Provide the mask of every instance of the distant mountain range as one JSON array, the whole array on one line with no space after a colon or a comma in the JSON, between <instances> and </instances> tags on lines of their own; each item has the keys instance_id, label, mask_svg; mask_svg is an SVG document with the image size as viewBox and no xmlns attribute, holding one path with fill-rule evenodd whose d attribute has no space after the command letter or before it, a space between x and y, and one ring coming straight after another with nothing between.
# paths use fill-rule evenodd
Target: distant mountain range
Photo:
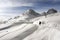
<instances>
[{"instance_id":1,"label":"distant mountain range","mask_svg":"<svg viewBox=\"0 0 60 40\"><path fill-rule=\"evenodd\" d=\"M52 8L53 9L50 9L46 12L41 13L41 14L36 12L32 9L30 9L26 11L20 15L16 16L12 18L7 18L6 21L5 21L2 23L13 20L15 19L16 20L28 20L41 16L47 16L48 14L52 14L57 13L57 10L56 10ZM2 19L0 19L1 21L6 19L4 18L6 17L2 17ZM0 21L0 23L1 23L1 22Z\"/></svg>"}]
</instances>

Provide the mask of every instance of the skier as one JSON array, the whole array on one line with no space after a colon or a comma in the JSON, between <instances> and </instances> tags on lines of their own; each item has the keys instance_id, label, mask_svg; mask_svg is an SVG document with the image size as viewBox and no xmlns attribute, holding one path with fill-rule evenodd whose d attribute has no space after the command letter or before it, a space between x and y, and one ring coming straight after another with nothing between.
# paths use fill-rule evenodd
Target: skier
<instances>
[{"instance_id":1,"label":"skier","mask_svg":"<svg viewBox=\"0 0 60 40\"><path fill-rule=\"evenodd\" d=\"M41 21L39 21L39 25L41 25Z\"/></svg>"}]
</instances>

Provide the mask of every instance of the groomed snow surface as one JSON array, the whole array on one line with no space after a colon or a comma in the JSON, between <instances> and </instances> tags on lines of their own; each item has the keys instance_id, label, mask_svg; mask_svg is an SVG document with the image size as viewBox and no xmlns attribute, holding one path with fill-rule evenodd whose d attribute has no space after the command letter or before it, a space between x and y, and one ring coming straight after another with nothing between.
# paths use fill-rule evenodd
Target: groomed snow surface
<instances>
[{"instance_id":1,"label":"groomed snow surface","mask_svg":"<svg viewBox=\"0 0 60 40\"><path fill-rule=\"evenodd\" d=\"M43 16L37 17L33 19L27 20L23 19L25 20L21 20L22 18L15 19L11 19L11 20L4 24L0 24L0 40L60 40L60 14L58 13L50 15L46 16L48 17ZM41 24L38 23L41 22Z\"/></svg>"}]
</instances>

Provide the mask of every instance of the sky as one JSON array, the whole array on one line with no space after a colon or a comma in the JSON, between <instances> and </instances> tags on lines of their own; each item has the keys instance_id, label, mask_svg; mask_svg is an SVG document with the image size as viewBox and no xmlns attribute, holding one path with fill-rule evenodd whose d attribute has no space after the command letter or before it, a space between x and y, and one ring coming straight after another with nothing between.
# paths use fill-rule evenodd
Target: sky
<instances>
[{"instance_id":1,"label":"sky","mask_svg":"<svg viewBox=\"0 0 60 40\"><path fill-rule=\"evenodd\" d=\"M46 11L49 9L53 8L59 11L60 11L60 0L0 0L0 15L7 15L18 14L18 15L25 12L26 10L31 9L32 9L39 13Z\"/></svg>"}]
</instances>

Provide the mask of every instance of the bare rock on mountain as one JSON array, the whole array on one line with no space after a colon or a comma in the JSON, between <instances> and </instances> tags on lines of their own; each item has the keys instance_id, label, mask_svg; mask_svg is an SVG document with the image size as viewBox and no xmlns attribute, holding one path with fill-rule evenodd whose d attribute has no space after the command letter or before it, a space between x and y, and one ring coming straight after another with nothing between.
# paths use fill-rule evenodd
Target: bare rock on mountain
<instances>
[{"instance_id":1,"label":"bare rock on mountain","mask_svg":"<svg viewBox=\"0 0 60 40\"><path fill-rule=\"evenodd\" d=\"M16 19L20 17L21 16L18 16L14 17L14 19Z\"/></svg>"},{"instance_id":2,"label":"bare rock on mountain","mask_svg":"<svg viewBox=\"0 0 60 40\"><path fill-rule=\"evenodd\" d=\"M29 17L33 16L38 17L36 16L40 16L40 14L31 9L27 10L24 14L24 15L28 15Z\"/></svg>"},{"instance_id":3,"label":"bare rock on mountain","mask_svg":"<svg viewBox=\"0 0 60 40\"><path fill-rule=\"evenodd\" d=\"M23 16L27 17L24 19L28 20L34 18L41 16L40 14L36 12L32 9L27 10L24 14L23 12Z\"/></svg>"},{"instance_id":4,"label":"bare rock on mountain","mask_svg":"<svg viewBox=\"0 0 60 40\"><path fill-rule=\"evenodd\" d=\"M44 12L40 15L45 16L48 14L45 12Z\"/></svg>"},{"instance_id":5,"label":"bare rock on mountain","mask_svg":"<svg viewBox=\"0 0 60 40\"><path fill-rule=\"evenodd\" d=\"M47 14L56 13L57 13L57 10L56 10L52 8L53 9L49 9L47 12Z\"/></svg>"}]
</instances>

